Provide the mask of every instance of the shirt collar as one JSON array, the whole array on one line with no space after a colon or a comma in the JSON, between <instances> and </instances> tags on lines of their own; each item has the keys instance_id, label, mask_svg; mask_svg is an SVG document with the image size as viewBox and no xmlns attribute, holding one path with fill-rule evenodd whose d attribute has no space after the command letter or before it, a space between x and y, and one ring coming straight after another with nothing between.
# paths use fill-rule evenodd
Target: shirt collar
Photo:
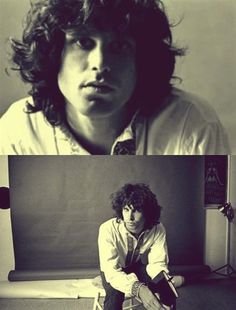
<instances>
[{"instance_id":1,"label":"shirt collar","mask_svg":"<svg viewBox=\"0 0 236 310\"><path fill-rule=\"evenodd\" d=\"M125 225L124 221L122 220L120 220L121 230L123 233L128 235L132 237L133 239L138 240L143 236L143 238L145 234L149 233L150 229L146 229L140 234L138 239L135 238L128 230Z\"/></svg>"},{"instance_id":2,"label":"shirt collar","mask_svg":"<svg viewBox=\"0 0 236 310\"><path fill-rule=\"evenodd\" d=\"M136 125L140 120L140 116L139 111L136 111L129 124L123 131L115 140L112 146L110 154L113 155L125 154L129 154L134 155L136 150L136 144L135 146L136 136ZM56 146L59 154L83 155L91 155L75 138L66 125L54 126L54 133Z\"/></svg>"}]
</instances>

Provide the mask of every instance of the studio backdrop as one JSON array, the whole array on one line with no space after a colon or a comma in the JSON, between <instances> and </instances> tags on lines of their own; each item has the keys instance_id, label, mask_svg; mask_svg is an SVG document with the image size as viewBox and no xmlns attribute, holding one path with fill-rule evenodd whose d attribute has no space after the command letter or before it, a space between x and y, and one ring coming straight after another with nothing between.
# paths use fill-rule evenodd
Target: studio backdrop
<instances>
[{"instance_id":1,"label":"studio backdrop","mask_svg":"<svg viewBox=\"0 0 236 310\"><path fill-rule=\"evenodd\" d=\"M11 272L11 279L20 274L29 273L41 274L47 278L56 274L67 277L87 268L99 268L97 241L99 225L113 216L109 198L111 193L115 191L128 182L134 183L141 182L148 184L157 197L159 202L163 209L161 219L166 227L170 260L171 265L198 265L203 263L204 235L204 157L152 156L131 157L127 156L118 157L106 156L72 157L38 156L16 157L9 157L9 166L11 213L15 259L15 271Z\"/></svg>"}]
</instances>

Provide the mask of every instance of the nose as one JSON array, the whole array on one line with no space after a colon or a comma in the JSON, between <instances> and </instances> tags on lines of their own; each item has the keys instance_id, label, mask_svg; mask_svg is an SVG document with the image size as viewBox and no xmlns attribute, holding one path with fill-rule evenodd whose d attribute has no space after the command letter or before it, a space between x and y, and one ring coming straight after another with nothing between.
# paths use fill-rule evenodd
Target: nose
<instances>
[{"instance_id":1,"label":"nose","mask_svg":"<svg viewBox=\"0 0 236 310\"><path fill-rule=\"evenodd\" d=\"M107 73L111 71L111 69L109 63L109 54L108 49L103 42L97 42L97 43L93 50L91 50L88 58L89 64L89 66L91 70L96 72L98 75L102 75Z\"/></svg>"},{"instance_id":2,"label":"nose","mask_svg":"<svg viewBox=\"0 0 236 310\"><path fill-rule=\"evenodd\" d=\"M135 220L134 219L134 214L132 210L129 210L128 216L128 220L131 221Z\"/></svg>"}]
</instances>

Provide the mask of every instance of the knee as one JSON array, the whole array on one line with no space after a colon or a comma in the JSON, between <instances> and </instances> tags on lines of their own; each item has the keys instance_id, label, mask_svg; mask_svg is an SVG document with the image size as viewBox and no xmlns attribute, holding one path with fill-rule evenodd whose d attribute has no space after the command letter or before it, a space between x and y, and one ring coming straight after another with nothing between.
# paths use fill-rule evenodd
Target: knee
<instances>
[{"instance_id":1,"label":"knee","mask_svg":"<svg viewBox=\"0 0 236 310\"><path fill-rule=\"evenodd\" d=\"M110 309L116 310L120 310L122 309L122 305L124 300L124 294L121 292L114 289L108 288L110 289L106 290L106 295L104 301L104 310L112 310Z\"/></svg>"},{"instance_id":2,"label":"knee","mask_svg":"<svg viewBox=\"0 0 236 310\"><path fill-rule=\"evenodd\" d=\"M111 287L110 288L106 290L106 299L113 299L119 301L119 300L123 302L124 300L124 293L121 292Z\"/></svg>"}]
</instances>

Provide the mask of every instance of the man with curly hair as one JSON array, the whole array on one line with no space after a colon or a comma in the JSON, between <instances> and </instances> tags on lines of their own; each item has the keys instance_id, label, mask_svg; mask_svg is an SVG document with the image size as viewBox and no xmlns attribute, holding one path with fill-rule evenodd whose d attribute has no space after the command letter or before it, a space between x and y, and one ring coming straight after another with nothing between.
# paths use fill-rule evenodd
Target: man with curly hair
<instances>
[{"instance_id":1,"label":"man with curly hair","mask_svg":"<svg viewBox=\"0 0 236 310\"><path fill-rule=\"evenodd\" d=\"M37 0L31 2L31 8L28 14L22 40L12 40L14 69L19 71L23 81L31 85L30 96L13 104L0 120L0 154L73 154L78 155L101 154L122 154L153 155L168 154L172 155L195 154L225 154L229 153L226 135L214 111L199 98L173 87L172 83L176 57L184 55L184 50L173 45L170 25L163 4L160 0Z\"/></svg>"},{"instance_id":2,"label":"man with curly hair","mask_svg":"<svg viewBox=\"0 0 236 310\"><path fill-rule=\"evenodd\" d=\"M160 288L160 276L163 271L168 273L168 257L165 228L160 221L160 215L161 209L155 195L146 184L138 183L136 184L126 184L111 196L112 200L112 207L116 214L116 218L112 218L101 225L99 231L98 242L101 274L102 280L106 293L104 304L104 310L121 310L124 299L124 294L129 294L136 297L141 301L145 308L149 310L166 309L165 305L170 306L174 303L173 299L169 301L161 295Z\"/></svg>"}]
</instances>

